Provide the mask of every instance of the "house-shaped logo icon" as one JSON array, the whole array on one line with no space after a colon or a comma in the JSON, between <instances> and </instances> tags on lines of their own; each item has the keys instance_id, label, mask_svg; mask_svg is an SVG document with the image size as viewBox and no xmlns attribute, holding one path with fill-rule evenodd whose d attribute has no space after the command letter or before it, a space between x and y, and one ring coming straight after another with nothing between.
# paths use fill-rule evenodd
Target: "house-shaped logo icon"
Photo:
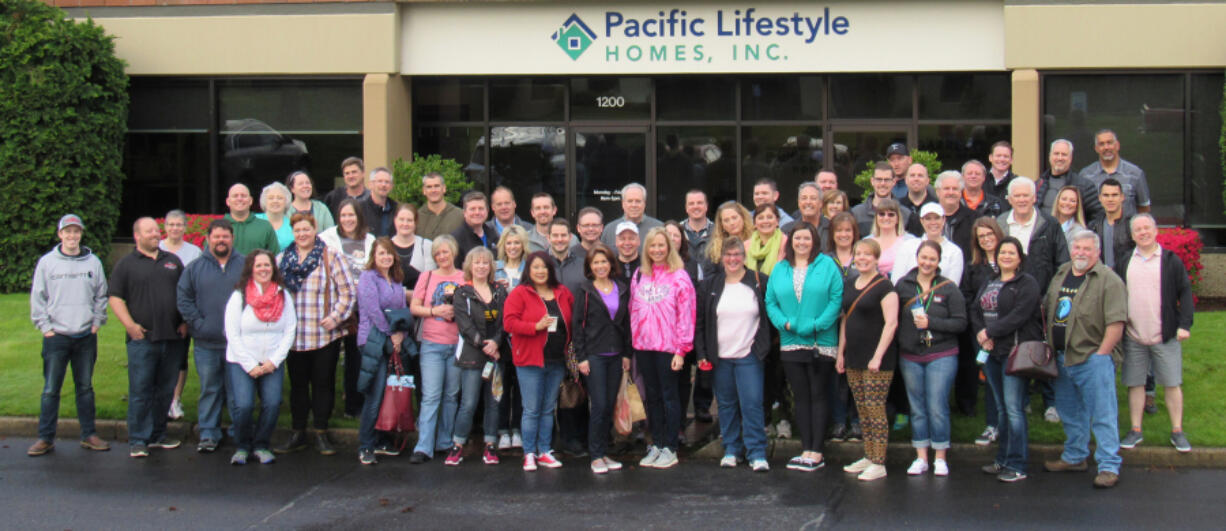
<instances>
[{"instance_id":1,"label":"house-shaped logo icon","mask_svg":"<svg viewBox=\"0 0 1226 531\"><path fill-rule=\"evenodd\" d=\"M573 60L577 60L597 37L594 33L577 15L573 13L560 28L552 34L551 39Z\"/></svg>"}]
</instances>

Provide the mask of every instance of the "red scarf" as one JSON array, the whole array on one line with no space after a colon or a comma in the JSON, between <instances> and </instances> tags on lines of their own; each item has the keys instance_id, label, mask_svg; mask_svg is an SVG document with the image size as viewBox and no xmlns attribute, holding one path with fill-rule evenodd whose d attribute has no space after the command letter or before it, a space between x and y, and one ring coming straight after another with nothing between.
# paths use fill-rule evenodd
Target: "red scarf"
<instances>
[{"instance_id":1,"label":"red scarf","mask_svg":"<svg viewBox=\"0 0 1226 531\"><path fill-rule=\"evenodd\" d=\"M255 315L261 322L275 322L280 319L284 304L284 297L279 286L273 283L263 286L263 292L258 288L255 280L251 279L245 289L245 296L247 304L252 308Z\"/></svg>"}]
</instances>

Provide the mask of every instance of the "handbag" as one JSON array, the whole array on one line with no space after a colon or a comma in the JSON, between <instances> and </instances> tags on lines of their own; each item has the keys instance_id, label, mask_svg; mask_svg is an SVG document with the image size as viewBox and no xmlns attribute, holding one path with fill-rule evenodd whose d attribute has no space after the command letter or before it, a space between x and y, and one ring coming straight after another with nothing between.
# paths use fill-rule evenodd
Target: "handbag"
<instances>
[{"instance_id":1,"label":"handbag","mask_svg":"<svg viewBox=\"0 0 1226 531\"><path fill-rule=\"evenodd\" d=\"M586 396L586 393L579 380L575 379L565 378L561 384L559 393L558 408L563 409L568 409L575 408L581 405Z\"/></svg>"},{"instance_id":2,"label":"handbag","mask_svg":"<svg viewBox=\"0 0 1226 531\"><path fill-rule=\"evenodd\" d=\"M411 375L405 375L403 366L398 355L393 354L389 362L394 374L389 374L375 427L377 430L390 432L394 434L400 449L405 448L407 441L406 433L415 431L415 417L413 403L415 385Z\"/></svg>"},{"instance_id":3,"label":"handbag","mask_svg":"<svg viewBox=\"0 0 1226 531\"><path fill-rule=\"evenodd\" d=\"M1015 332L1015 343L1007 358L1005 371L1007 375L1023 378L1029 378L1047 381L1055 379L1058 375L1055 357L1051 348L1044 340L1032 340L1019 343Z\"/></svg>"},{"instance_id":4,"label":"handbag","mask_svg":"<svg viewBox=\"0 0 1226 531\"><path fill-rule=\"evenodd\" d=\"M614 413L614 426L617 432L623 436L628 435L633 431L633 423L646 419L645 410L639 394L627 371L623 373Z\"/></svg>"}]
</instances>

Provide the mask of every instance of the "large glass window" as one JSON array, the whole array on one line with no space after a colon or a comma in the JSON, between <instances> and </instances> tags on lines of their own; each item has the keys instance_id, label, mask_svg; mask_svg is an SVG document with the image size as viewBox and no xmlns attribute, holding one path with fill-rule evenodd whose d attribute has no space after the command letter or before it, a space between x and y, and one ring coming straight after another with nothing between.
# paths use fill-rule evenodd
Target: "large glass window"
<instances>
[{"instance_id":1,"label":"large glass window","mask_svg":"<svg viewBox=\"0 0 1226 531\"><path fill-rule=\"evenodd\" d=\"M585 128L574 133L576 202L569 207L571 212L576 212L583 207L592 206L601 210L605 220L611 220L622 215L620 204L620 191L627 184L634 182L646 184L647 167L646 154L646 132L630 130L603 130L596 128ZM559 193L554 197L562 197Z\"/></svg>"},{"instance_id":2,"label":"large glass window","mask_svg":"<svg viewBox=\"0 0 1226 531\"><path fill-rule=\"evenodd\" d=\"M1223 174L1220 139L1222 128L1222 116L1220 112L1223 95L1223 73L1212 74L1194 74L1190 76L1191 82L1189 157L1189 184L1187 188L1190 223L1199 229L1206 244L1221 247L1226 246L1226 216L1223 212Z\"/></svg>"},{"instance_id":3,"label":"large glass window","mask_svg":"<svg viewBox=\"0 0 1226 531\"><path fill-rule=\"evenodd\" d=\"M661 78L656 80L657 100L657 120L735 120L735 79L724 77L691 77L689 78Z\"/></svg>"},{"instance_id":4,"label":"large glass window","mask_svg":"<svg viewBox=\"0 0 1226 531\"><path fill-rule=\"evenodd\" d=\"M524 219L530 219L530 199L534 193L543 192L551 194L561 206L565 197L566 167L566 128L553 126L504 126L490 128L489 156L490 166L489 187L506 186L512 190L517 198L517 213Z\"/></svg>"},{"instance_id":5,"label":"large glass window","mask_svg":"<svg viewBox=\"0 0 1226 531\"><path fill-rule=\"evenodd\" d=\"M566 86L564 81L553 79L496 79L491 82L489 95L491 120L500 121L559 121L564 119Z\"/></svg>"},{"instance_id":6,"label":"large glass window","mask_svg":"<svg viewBox=\"0 0 1226 531\"><path fill-rule=\"evenodd\" d=\"M459 121L463 122L484 120L484 81L462 78L426 78L414 82L413 91L415 104L413 110L414 121L419 122Z\"/></svg>"},{"instance_id":7,"label":"large glass window","mask_svg":"<svg viewBox=\"0 0 1226 531\"><path fill-rule=\"evenodd\" d=\"M1011 127L1007 124L980 123L976 124L960 123L956 124L921 124L918 128L918 149L936 153L945 170L959 170L965 162L975 159L987 165L990 146L998 141L1011 139Z\"/></svg>"},{"instance_id":8,"label":"large glass window","mask_svg":"<svg viewBox=\"0 0 1226 531\"><path fill-rule=\"evenodd\" d=\"M672 219L681 220L687 218L684 207L685 195L691 189L702 189L708 196L708 217L714 213L715 207L727 200L736 200L737 158L735 147L735 128L731 126L695 126L691 127L660 127L657 133L661 140L656 147L656 172L657 178L656 211L660 220Z\"/></svg>"},{"instance_id":9,"label":"large glass window","mask_svg":"<svg viewBox=\"0 0 1226 531\"><path fill-rule=\"evenodd\" d=\"M906 76L882 74L880 75L854 75L833 77L830 82L831 106L831 118L879 119L890 118L911 118L913 105L913 77Z\"/></svg>"},{"instance_id":10,"label":"large glass window","mask_svg":"<svg viewBox=\"0 0 1226 531\"><path fill-rule=\"evenodd\" d=\"M124 228L141 216L160 216L177 207L190 212L210 212L209 115L209 85L207 81L197 80L133 78L130 87L129 131L125 140L123 170L126 176L123 189L119 226Z\"/></svg>"},{"instance_id":11,"label":"large glass window","mask_svg":"<svg viewBox=\"0 0 1226 531\"><path fill-rule=\"evenodd\" d=\"M823 166L825 158L822 128L809 126L753 126L742 128L742 162L741 199L747 205L752 205L752 188L759 179L768 178L775 181L780 192L779 206L789 213L796 209L796 192L801 182L814 180L817 173Z\"/></svg>"},{"instance_id":12,"label":"large glass window","mask_svg":"<svg viewBox=\"0 0 1226 531\"><path fill-rule=\"evenodd\" d=\"M468 126L420 126L417 130L413 147L417 154L437 154L442 157L456 160L463 166L464 172L470 181L484 185L486 181L486 153L487 145L484 127Z\"/></svg>"},{"instance_id":13,"label":"large glass window","mask_svg":"<svg viewBox=\"0 0 1226 531\"><path fill-rule=\"evenodd\" d=\"M969 74L946 73L918 75L919 120L934 119L1009 119L1011 114L1011 89L1009 75L993 73Z\"/></svg>"},{"instance_id":14,"label":"large glass window","mask_svg":"<svg viewBox=\"0 0 1226 531\"><path fill-rule=\"evenodd\" d=\"M821 120L824 115L823 106L824 80L817 76L775 76L771 77L746 79L742 85L742 112L745 120Z\"/></svg>"}]
</instances>

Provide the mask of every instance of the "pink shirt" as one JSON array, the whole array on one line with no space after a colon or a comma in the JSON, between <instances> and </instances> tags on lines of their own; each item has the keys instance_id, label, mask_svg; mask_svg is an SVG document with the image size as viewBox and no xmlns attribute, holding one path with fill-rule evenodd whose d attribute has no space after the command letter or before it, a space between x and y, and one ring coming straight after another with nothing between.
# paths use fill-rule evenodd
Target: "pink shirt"
<instances>
[{"instance_id":1,"label":"pink shirt","mask_svg":"<svg viewBox=\"0 0 1226 531\"><path fill-rule=\"evenodd\" d=\"M451 304L451 298L455 291L464 283L463 272L458 270L450 275L444 275L435 270L421 275L414 289L414 298L422 302L424 306L429 307L447 304ZM433 343L452 345L458 343L458 328L454 321L445 320L441 317L424 317L422 323L422 339Z\"/></svg>"},{"instance_id":2,"label":"pink shirt","mask_svg":"<svg viewBox=\"0 0 1226 531\"><path fill-rule=\"evenodd\" d=\"M1162 343L1161 317L1162 300L1159 287L1161 283L1161 249L1157 249L1148 257L1142 254L1141 249L1135 249L1126 273L1128 308L1128 319L1125 331L1131 339L1143 345L1156 345Z\"/></svg>"}]
</instances>

